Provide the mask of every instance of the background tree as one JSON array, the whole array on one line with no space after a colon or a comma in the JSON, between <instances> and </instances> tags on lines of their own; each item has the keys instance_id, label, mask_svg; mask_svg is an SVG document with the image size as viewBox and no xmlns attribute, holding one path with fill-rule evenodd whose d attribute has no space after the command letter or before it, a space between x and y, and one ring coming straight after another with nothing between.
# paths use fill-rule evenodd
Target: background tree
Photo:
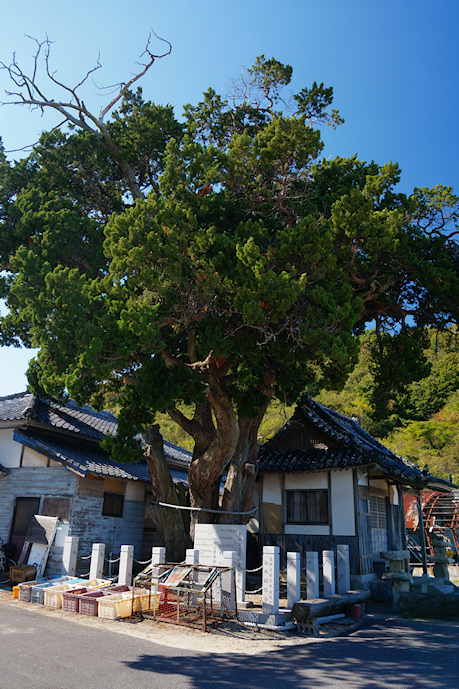
<instances>
[{"instance_id":1,"label":"background tree","mask_svg":"<svg viewBox=\"0 0 459 689\"><path fill-rule=\"evenodd\" d=\"M120 406L118 435L109 446L116 460L130 459L137 454L135 434L150 427L157 412L164 411L193 438L193 458L189 473L190 496L196 520L242 520L251 514L253 486L257 471L258 428L273 398L292 403L308 385L334 386L343 382L358 357L357 335L374 319L383 370L389 359L389 342L398 343L397 361L410 361L421 352L417 343L425 325L445 326L455 320L457 247L446 231L455 218L457 201L450 189L418 190L410 197L395 192L400 170L392 163L382 166L353 159L320 160L322 146L318 124L340 124L338 111L331 110L332 90L316 83L293 97L294 109L288 110L282 95L291 78L292 68L262 56L233 87L233 99L225 100L210 89L197 106L186 106L183 127L175 122L170 109L159 109L126 89L121 110L104 127L115 146L108 145L104 132L81 130L45 135L26 163L4 168L4 228L13 227L5 289L11 311L2 324L6 342L15 338L41 348L30 374L35 389L54 396L66 394L101 407L109 392ZM176 502L158 443L149 437L147 459L157 497ZM12 178L26 166L27 175L15 188ZM387 341L384 332L396 330L398 336ZM225 488L221 507L218 494L223 481ZM182 403L193 411L187 416ZM182 528L177 517L175 533Z\"/></svg>"}]
</instances>

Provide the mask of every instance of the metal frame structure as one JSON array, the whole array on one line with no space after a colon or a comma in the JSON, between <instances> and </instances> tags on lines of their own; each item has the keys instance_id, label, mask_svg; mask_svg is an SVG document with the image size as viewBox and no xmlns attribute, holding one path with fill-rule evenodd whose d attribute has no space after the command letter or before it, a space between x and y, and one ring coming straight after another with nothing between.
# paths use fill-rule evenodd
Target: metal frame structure
<instances>
[{"instance_id":1,"label":"metal frame structure","mask_svg":"<svg viewBox=\"0 0 459 689\"><path fill-rule=\"evenodd\" d=\"M150 565L134 579L133 594L140 588L148 589L150 593L150 609L141 614L146 617L160 621L201 629L206 632L209 625L219 625L226 619L237 619L236 585L234 568L200 565L170 564Z\"/></svg>"}]
</instances>

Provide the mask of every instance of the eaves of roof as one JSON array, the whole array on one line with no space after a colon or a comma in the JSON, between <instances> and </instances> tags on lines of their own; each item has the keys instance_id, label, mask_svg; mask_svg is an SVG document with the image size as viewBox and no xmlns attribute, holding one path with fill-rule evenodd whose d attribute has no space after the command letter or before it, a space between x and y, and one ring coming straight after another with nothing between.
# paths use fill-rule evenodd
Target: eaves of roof
<instances>
[{"instance_id":1,"label":"eaves of roof","mask_svg":"<svg viewBox=\"0 0 459 689\"><path fill-rule=\"evenodd\" d=\"M151 483L151 479L145 461L122 464L111 461L108 454L95 444L93 446L72 441L66 438L51 437L44 437L39 433L31 429L25 430L14 431L14 440L58 462L68 469L83 477L89 474L94 474L107 477ZM171 472L174 482L186 483L187 477L187 471L172 467Z\"/></svg>"}]
</instances>

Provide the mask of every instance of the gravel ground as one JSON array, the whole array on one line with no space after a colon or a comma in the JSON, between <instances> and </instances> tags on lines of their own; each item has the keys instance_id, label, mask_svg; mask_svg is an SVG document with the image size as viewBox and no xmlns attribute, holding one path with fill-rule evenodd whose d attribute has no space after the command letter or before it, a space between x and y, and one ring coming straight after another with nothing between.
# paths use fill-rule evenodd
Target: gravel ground
<instances>
[{"instance_id":1,"label":"gravel ground","mask_svg":"<svg viewBox=\"0 0 459 689\"><path fill-rule=\"evenodd\" d=\"M156 643L176 648L222 654L227 653L254 655L293 646L320 642L320 639L301 636L291 632L273 632L248 628L234 622L227 622L217 629L205 633L198 630L146 619L138 623L126 621L113 621L49 608L42 605L33 604L14 599L11 591L0 591L0 605L10 605L29 610L37 614L63 619L88 627L97 627L138 638L148 639Z\"/></svg>"}]
</instances>

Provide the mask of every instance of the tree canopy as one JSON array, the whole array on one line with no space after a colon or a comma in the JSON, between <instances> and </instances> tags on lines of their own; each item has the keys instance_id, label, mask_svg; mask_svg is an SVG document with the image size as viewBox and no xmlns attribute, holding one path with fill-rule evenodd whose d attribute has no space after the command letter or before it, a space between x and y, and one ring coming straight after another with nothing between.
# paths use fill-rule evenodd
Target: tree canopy
<instances>
[{"instance_id":1,"label":"tree canopy","mask_svg":"<svg viewBox=\"0 0 459 689\"><path fill-rule=\"evenodd\" d=\"M185 106L183 122L177 122L171 108L144 101L141 91L125 91L122 105L104 125L109 137L77 126L44 134L29 157L12 165L1 157L0 213L3 290L10 312L2 322L3 343L19 342L41 348L28 376L33 388L50 396L72 395L77 401L102 406L110 395L119 405L120 430L110 449L118 460L132 458L136 451L134 435L152 425L156 412L165 411L194 439L194 449L189 481L192 506L217 509L220 484L225 481L224 512L249 512L257 463L257 429L272 398L292 402L308 385L333 386L343 383L358 358L358 336L371 321L375 324L379 351L377 371L382 387L387 376L423 377L422 340L425 326L446 327L456 321L458 251L453 236L458 202L450 188L417 189L409 196L395 190L401 174L396 163L377 164L352 158L322 159L321 124L341 124L339 113L332 109L333 90L317 83L295 95L289 108L285 94L293 69L262 55L244 77L235 81L227 100L209 88L200 104ZM184 415L178 404L191 404L192 415ZM213 513L202 512L202 519L214 519Z\"/></svg>"}]
</instances>

